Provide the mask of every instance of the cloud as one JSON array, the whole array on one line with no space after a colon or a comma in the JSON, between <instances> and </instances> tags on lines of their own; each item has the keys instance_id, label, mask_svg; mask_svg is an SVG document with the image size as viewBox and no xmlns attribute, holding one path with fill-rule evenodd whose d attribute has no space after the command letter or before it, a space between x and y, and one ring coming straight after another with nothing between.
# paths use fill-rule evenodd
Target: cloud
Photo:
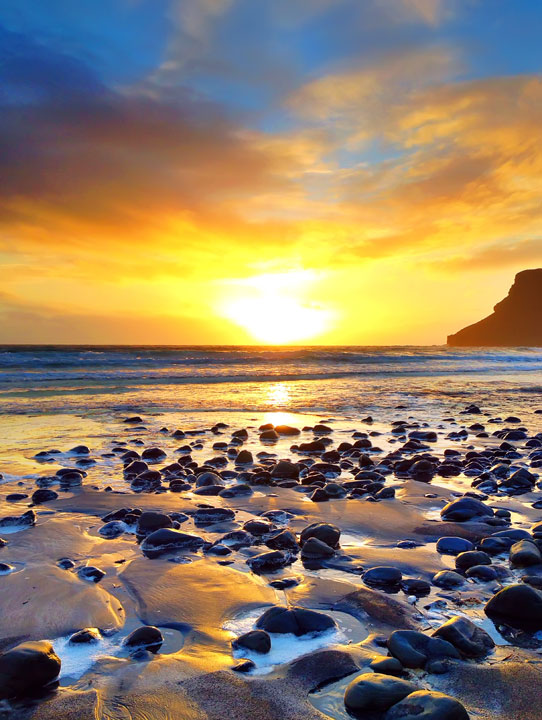
<instances>
[{"instance_id":1,"label":"cloud","mask_svg":"<svg viewBox=\"0 0 542 720\"><path fill-rule=\"evenodd\" d=\"M468 272L493 271L498 268L515 267L519 269L524 269L529 266L542 267L542 237L524 240L508 240L477 247L460 255L453 255L429 263L429 267L448 272Z\"/></svg>"}]
</instances>

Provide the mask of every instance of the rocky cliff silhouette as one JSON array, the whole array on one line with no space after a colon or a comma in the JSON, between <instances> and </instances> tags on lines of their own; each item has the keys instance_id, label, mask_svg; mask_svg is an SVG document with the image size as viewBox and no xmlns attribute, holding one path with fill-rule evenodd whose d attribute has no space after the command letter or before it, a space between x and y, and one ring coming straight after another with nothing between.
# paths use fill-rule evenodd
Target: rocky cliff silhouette
<instances>
[{"instance_id":1,"label":"rocky cliff silhouette","mask_svg":"<svg viewBox=\"0 0 542 720\"><path fill-rule=\"evenodd\" d=\"M523 271L517 274L507 297L495 305L493 314L476 323L465 328L447 338L448 345L453 346L533 346L542 347L542 268Z\"/></svg>"}]
</instances>

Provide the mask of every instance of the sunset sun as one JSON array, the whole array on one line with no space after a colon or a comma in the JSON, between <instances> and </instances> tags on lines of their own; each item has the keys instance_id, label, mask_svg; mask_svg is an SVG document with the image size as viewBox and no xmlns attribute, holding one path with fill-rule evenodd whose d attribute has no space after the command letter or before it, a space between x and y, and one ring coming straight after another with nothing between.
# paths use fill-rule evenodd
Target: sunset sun
<instances>
[{"instance_id":1,"label":"sunset sun","mask_svg":"<svg viewBox=\"0 0 542 720\"><path fill-rule=\"evenodd\" d=\"M261 275L246 279L229 283L229 296L221 302L221 313L227 318L246 330L255 341L267 344L288 344L315 339L329 328L332 318L332 311L310 300L309 290L315 279L312 273L305 271L291 272Z\"/></svg>"}]
</instances>

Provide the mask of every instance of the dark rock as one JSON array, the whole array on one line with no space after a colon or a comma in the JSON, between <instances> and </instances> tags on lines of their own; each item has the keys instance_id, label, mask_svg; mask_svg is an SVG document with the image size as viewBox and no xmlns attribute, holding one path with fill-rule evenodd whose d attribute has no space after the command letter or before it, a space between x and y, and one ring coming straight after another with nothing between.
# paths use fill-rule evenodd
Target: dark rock
<instances>
[{"instance_id":1,"label":"dark rock","mask_svg":"<svg viewBox=\"0 0 542 720\"><path fill-rule=\"evenodd\" d=\"M161 632L156 626L143 626L136 629L125 638L124 645L130 647L144 648L153 653L156 653L160 648L163 643L163 637Z\"/></svg>"},{"instance_id":2,"label":"dark rock","mask_svg":"<svg viewBox=\"0 0 542 720\"><path fill-rule=\"evenodd\" d=\"M247 450L241 450L237 455L235 459L235 464L253 464L253 457L251 452Z\"/></svg>"},{"instance_id":3,"label":"dark rock","mask_svg":"<svg viewBox=\"0 0 542 720\"><path fill-rule=\"evenodd\" d=\"M416 579L406 578L401 581L401 588L405 594L417 597L423 597L429 594L431 590L431 586L429 582L421 579Z\"/></svg>"},{"instance_id":4,"label":"dark rock","mask_svg":"<svg viewBox=\"0 0 542 720\"><path fill-rule=\"evenodd\" d=\"M463 656L471 658L481 657L486 655L494 649L495 643L487 632L465 617L456 616L450 619L432 633L434 637L438 637L452 644Z\"/></svg>"},{"instance_id":5,"label":"dark rock","mask_svg":"<svg viewBox=\"0 0 542 720\"><path fill-rule=\"evenodd\" d=\"M275 442L280 438L279 434L273 429L269 429L271 430L266 430L261 433L260 436L260 440L263 441L271 442Z\"/></svg>"},{"instance_id":6,"label":"dark rock","mask_svg":"<svg viewBox=\"0 0 542 720\"><path fill-rule=\"evenodd\" d=\"M397 568L384 566L379 566L367 570L362 576L363 581L368 585L374 587L381 587L397 585L402 581L402 573Z\"/></svg>"},{"instance_id":7,"label":"dark rock","mask_svg":"<svg viewBox=\"0 0 542 720\"><path fill-rule=\"evenodd\" d=\"M330 547L335 548L338 546L340 537L340 529L334 525L325 523L313 523L305 528L300 535L300 544L303 545L309 538L314 537L330 546Z\"/></svg>"},{"instance_id":8,"label":"dark rock","mask_svg":"<svg viewBox=\"0 0 542 720\"><path fill-rule=\"evenodd\" d=\"M542 629L542 592L526 584L514 584L505 587L495 594L486 604L484 610L487 616L496 622L511 626L511 627L532 632Z\"/></svg>"},{"instance_id":9,"label":"dark rock","mask_svg":"<svg viewBox=\"0 0 542 720\"><path fill-rule=\"evenodd\" d=\"M229 498L240 497L245 497L253 494L252 488L248 484L240 483L223 489L217 494L221 497Z\"/></svg>"},{"instance_id":10,"label":"dark rock","mask_svg":"<svg viewBox=\"0 0 542 720\"><path fill-rule=\"evenodd\" d=\"M166 457L166 453L160 448L155 447L151 447L144 450L141 456L143 460L148 460L154 462L164 459Z\"/></svg>"},{"instance_id":11,"label":"dark rock","mask_svg":"<svg viewBox=\"0 0 542 720\"><path fill-rule=\"evenodd\" d=\"M228 508L223 508L217 507L215 508L199 508L194 514L193 518L196 526L203 526L221 522L230 522L235 519L235 515L234 511Z\"/></svg>"},{"instance_id":12,"label":"dark rock","mask_svg":"<svg viewBox=\"0 0 542 720\"><path fill-rule=\"evenodd\" d=\"M277 425L274 429L279 435L290 436L299 435L301 431L297 428L286 425Z\"/></svg>"},{"instance_id":13,"label":"dark rock","mask_svg":"<svg viewBox=\"0 0 542 720\"><path fill-rule=\"evenodd\" d=\"M163 513L151 511L144 511L139 517L136 528L137 535L141 536L145 536L161 528L171 528L173 525L172 521L169 516Z\"/></svg>"},{"instance_id":14,"label":"dark rock","mask_svg":"<svg viewBox=\"0 0 542 720\"><path fill-rule=\"evenodd\" d=\"M271 639L268 633L264 630L254 630L244 634L232 642L232 646L235 648L241 648L250 650L261 654L265 654L269 652L271 648Z\"/></svg>"},{"instance_id":15,"label":"dark rock","mask_svg":"<svg viewBox=\"0 0 542 720\"><path fill-rule=\"evenodd\" d=\"M367 712L384 711L391 707L417 689L414 684L405 680L391 677L386 674L372 672L361 674L351 681L344 692L344 704L348 711L357 716L364 718Z\"/></svg>"},{"instance_id":16,"label":"dark rock","mask_svg":"<svg viewBox=\"0 0 542 720\"><path fill-rule=\"evenodd\" d=\"M488 582L496 580L498 577L497 571L494 567L486 565L475 565L468 568L465 573L466 577L470 579L474 579L483 582Z\"/></svg>"},{"instance_id":17,"label":"dark rock","mask_svg":"<svg viewBox=\"0 0 542 720\"><path fill-rule=\"evenodd\" d=\"M73 644L81 644L94 643L99 642L101 638L101 634L97 628L85 628L75 633L69 638L69 642Z\"/></svg>"},{"instance_id":18,"label":"dark rock","mask_svg":"<svg viewBox=\"0 0 542 720\"><path fill-rule=\"evenodd\" d=\"M532 541L523 539L517 542L510 548L510 562L517 567L528 567L534 565L542 564L542 555L536 544Z\"/></svg>"},{"instance_id":19,"label":"dark rock","mask_svg":"<svg viewBox=\"0 0 542 720\"><path fill-rule=\"evenodd\" d=\"M122 521L110 521L101 527L98 531L101 536L108 539L113 539L122 535L125 531L126 527Z\"/></svg>"},{"instance_id":20,"label":"dark rock","mask_svg":"<svg viewBox=\"0 0 542 720\"><path fill-rule=\"evenodd\" d=\"M256 667L255 663L251 660L247 659L240 662L232 667L232 670L235 672L248 673Z\"/></svg>"},{"instance_id":21,"label":"dark rock","mask_svg":"<svg viewBox=\"0 0 542 720\"><path fill-rule=\"evenodd\" d=\"M374 673L380 673L388 675L400 675L405 671L400 661L392 657L380 656L373 659L369 665Z\"/></svg>"},{"instance_id":22,"label":"dark rock","mask_svg":"<svg viewBox=\"0 0 542 720\"><path fill-rule=\"evenodd\" d=\"M28 494L22 493L11 493L6 496L5 500L8 502L18 502L28 498Z\"/></svg>"},{"instance_id":23,"label":"dark rock","mask_svg":"<svg viewBox=\"0 0 542 720\"><path fill-rule=\"evenodd\" d=\"M476 565L491 565L491 558L486 552L473 550L460 553L456 558L455 565L458 570L465 571Z\"/></svg>"},{"instance_id":24,"label":"dark rock","mask_svg":"<svg viewBox=\"0 0 542 720\"><path fill-rule=\"evenodd\" d=\"M475 549L473 543L464 538L458 537L441 537L438 541L436 547L437 552L441 554L453 555L456 556L463 552Z\"/></svg>"},{"instance_id":25,"label":"dark rock","mask_svg":"<svg viewBox=\"0 0 542 720\"><path fill-rule=\"evenodd\" d=\"M333 556L335 552L331 547L322 541L315 537L310 537L303 545L301 553L301 558L328 558Z\"/></svg>"},{"instance_id":26,"label":"dark rock","mask_svg":"<svg viewBox=\"0 0 542 720\"><path fill-rule=\"evenodd\" d=\"M69 452L73 454L80 455L86 455L90 454L90 450L87 446L81 445L80 445L71 449Z\"/></svg>"},{"instance_id":27,"label":"dark rock","mask_svg":"<svg viewBox=\"0 0 542 720\"><path fill-rule=\"evenodd\" d=\"M273 468L270 475L274 478L289 479L297 479L299 476L299 471L300 469L298 464L289 462L285 460L280 460Z\"/></svg>"},{"instance_id":28,"label":"dark rock","mask_svg":"<svg viewBox=\"0 0 542 720\"><path fill-rule=\"evenodd\" d=\"M482 502L474 498L468 497L463 497L455 501L449 503L441 510L440 514L443 520L449 521L460 522L468 521L477 518L485 519L489 517L493 517L493 510Z\"/></svg>"},{"instance_id":29,"label":"dark rock","mask_svg":"<svg viewBox=\"0 0 542 720\"><path fill-rule=\"evenodd\" d=\"M428 660L433 659L453 658L458 659L460 656L456 648L448 642L439 638L435 638L429 637L420 632L408 630L396 630L389 636L387 644L389 652L401 662L405 667L414 668L424 667Z\"/></svg>"},{"instance_id":30,"label":"dark rock","mask_svg":"<svg viewBox=\"0 0 542 720\"><path fill-rule=\"evenodd\" d=\"M246 562L252 571L257 574L274 572L291 563L293 560L288 553L284 553L279 550L272 550L274 551L265 552L248 558Z\"/></svg>"},{"instance_id":31,"label":"dark rock","mask_svg":"<svg viewBox=\"0 0 542 720\"><path fill-rule=\"evenodd\" d=\"M8 527L14 525L23 527L28 526L32 526L35 524L36 516L34 511L30 510L19 516L6 516L0 519L0 527Z\"/></svg>"},{"instance_id":32,"label":"dark rock","mask_svg":"<svg viewBox=\"0 0 542 720\"><path fill-rule=\"evenodd\" d=\"M299 636L305 635L311 633L320 633L335 628L337 623L329 616L319 612L302 608L285 608L274 606L265 611L256 624L257 628L265 630L269 633L289 634L290 633Z\"/></svg>"},{"instance_id":33,"label":"dark rock","mask_svg":"<svg viewBox=\"0 0 542 720\"><path fill-rule=\"evenodd\" d=\"M86 566L79 569L77 573L79 577L83 580L90 581L96 583L101 581L105 575L104 571L96 567L92 566Z\"/></svg>"},{"instance_id":34,"label":"dark rock","mask_svg":"<svg viewBox=\"0 0 542 720\"><path fill-rule=\"evenodd\" d=\"M0 655L0 698L25 697L46 686L58 677L61 666L61 661L55 653L51 644L47 641L23 642Z\"/></svg>"},{"instance_id":35,"label":"dark rock","mask_svg":"<svg viewBox=\"0 0 542 720\"><path fill-rule=\"evenodd\" d=\"M295 536L291 531L284 529L266 540L265 544L272 549L283 550L289 550L293 552L299 552L299 547Z\"/></svg>"},{"instance_id":36,"label":"dark rock","mask_svg":"<svg viewBox=\"0 0 542 720\"><path fill-rule=\"evenodd\" d=\"M167 553L183 551L197 551L203 546L204 540L198 536L182 532L178 530L170 528L162 528L155 531L146 537L141 544L141 549L144 555L150 558L155 558Z\"/></svg>"},{"instance_id":37,"label":"dark rock","mask_svg":"<svg viewBox=\"0 0 542 720\"><path fill-rule=\"evenodd\" d=\"M40 504L54 500L58 498L58 494L53 490L42 488L44 489L39 489L34 492L31 499L34 504Z\"/></svg>"},{"instance_id":38,"label":"dark rock","mask_svg":"<svg viewBox=\"0 0 542 720\"><path fill-rule=\"evenodd\" d=\"M208 486L224 486L223 480L220 476L215 473L211 472L204 472L197 475L196 486L197 488Z\"/></svg>"},{"instance_id":39,"label":"dark rock","mask_svg":"<svg viewBox=\"0 0 542 720\"><path fill-rule=\"evenodd\" d=\"M419 690L412 693L389 709L384 716L382 720L469 720L469 715L461 703L456 699L439 692L423 690Z\"/></svg>"}]
</instances>

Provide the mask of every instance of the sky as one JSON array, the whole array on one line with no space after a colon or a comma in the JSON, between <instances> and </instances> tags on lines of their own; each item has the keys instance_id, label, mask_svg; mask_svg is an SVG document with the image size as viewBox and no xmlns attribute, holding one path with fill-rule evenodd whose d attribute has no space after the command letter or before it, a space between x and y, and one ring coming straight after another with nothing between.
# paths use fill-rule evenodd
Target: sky
<instances>
[{"instance_id":1,"label":"sky","mask_svg":"<svg viewBox=\"0 0 542 720\"><path fill-rule=\"evenodd\" d=\"M0 10L0 343L294 344L443 344L447 335L487 315L508 290L517 271L542 266L542 43L542 3L535 0L46 0L2 0Z\"/></svg>"}]
</instances>

